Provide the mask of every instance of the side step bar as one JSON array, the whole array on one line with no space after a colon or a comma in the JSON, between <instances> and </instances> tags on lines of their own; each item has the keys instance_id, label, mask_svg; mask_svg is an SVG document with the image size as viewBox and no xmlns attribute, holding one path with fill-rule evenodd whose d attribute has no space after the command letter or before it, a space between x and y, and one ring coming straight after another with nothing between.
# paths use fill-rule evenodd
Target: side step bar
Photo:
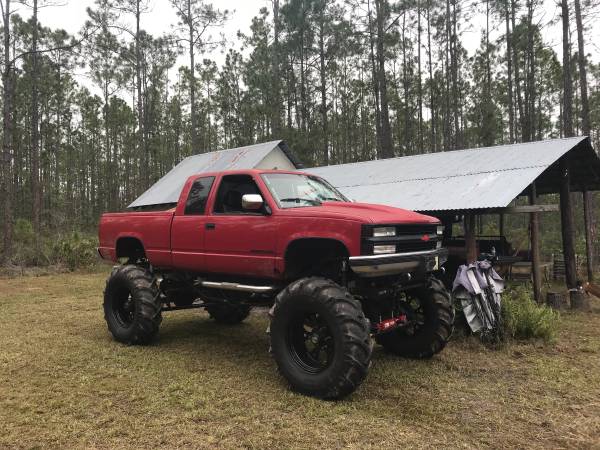
<instances>
[{"instance_id":1,"label":"side step bar","mask_svg":"<svg viewBox=\"0 0 600 450\"><path fill-rule=\"evenodd\" d=\"M246 292L257 293L268 293L272 292L276 290L276 286L261 286L247 285L235 283L227 282L200 281L200 286L207 288L229 290Z\"/></svg>"}]
</instances>

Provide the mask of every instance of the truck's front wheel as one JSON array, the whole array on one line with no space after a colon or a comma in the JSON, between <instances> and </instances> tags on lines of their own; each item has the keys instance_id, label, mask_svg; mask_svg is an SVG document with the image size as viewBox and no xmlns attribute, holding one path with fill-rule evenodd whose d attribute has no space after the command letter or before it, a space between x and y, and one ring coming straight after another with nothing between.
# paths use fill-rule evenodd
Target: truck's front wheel
<instances>
[{"instance_id":1,"label":"truck's front wheel","mask_svg":"<svg viewBox=\"0 0 600 450\"><path fill-rule=\"evenodd\" d=\"M408 318L408 326L377 336L376 341L384 347L387 351L403 357L422 359L431 357L442 350L450 339L453 329L454 311L450 295L441 281L432 277L427 285L413 291L408 292L405 307Z\"/></svg>"},{"instance_id":2,"label":"truck's front wheel","mask_svg":"<svg viewBox=\"0 0 600 450\"><path fill-rule=\"evenodd\" d=\"M104 296L104 309L105 317L109 330L117 341L129 344L137 344L141 345L150 343L157 334L161 320L161 301L158 294L158 289L153 276L147 269L134 265L125 265L114 269L107 281Z\"/></svg>"},{"instance_id":3,"label":"truck's front wheel","mask_svg":"<svg viewBox=\"0 0 600 450\"><path fill-rule=\"evenodd\" d=\"M279 294L271 313L270 337L272 352L281 373L288 381L292 388L304 394L329 399L335 399L343 397L354 391L366 377L370 363L372 350L369 332L368 322L363 313L359 302L346 289L327 279L312 277L296 281Z\"/></svg>"}]
</instances>

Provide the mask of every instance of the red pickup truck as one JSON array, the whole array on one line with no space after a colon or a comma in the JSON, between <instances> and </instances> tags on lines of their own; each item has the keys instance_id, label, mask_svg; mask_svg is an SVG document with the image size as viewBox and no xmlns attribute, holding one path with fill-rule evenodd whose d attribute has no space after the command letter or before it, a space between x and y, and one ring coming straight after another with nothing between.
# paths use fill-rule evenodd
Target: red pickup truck
<instances>
[{"instance_id":1,"label":"red pickup truck","mask_svg":"<svg viewBox=\"0 0 600 450\"><path fill-rule=\"evenodd\" d=\"M278 171L245 170L198 174L187 179L177 203L120 213L107 213L102 216L99 227L99 255L106 260L120 262L107 281L104 299L105 320L115 339L128 344L146 344L155 337L164 311L188 308L203 308L219 323L234 324L244 321L253 306L270 306L270 332L271 351L281 372L293 388L303 393L323 398L340 398L355 390L366 376L372 353L372 337L387 350L401 356L419 358L430 357L444 347L451 335L454 315L449 294L436 276L448 254L441 246L443 230L437 219L409 211L380 205L353 203L323 179L306 173Z\"/></svg>"}]
</instances>

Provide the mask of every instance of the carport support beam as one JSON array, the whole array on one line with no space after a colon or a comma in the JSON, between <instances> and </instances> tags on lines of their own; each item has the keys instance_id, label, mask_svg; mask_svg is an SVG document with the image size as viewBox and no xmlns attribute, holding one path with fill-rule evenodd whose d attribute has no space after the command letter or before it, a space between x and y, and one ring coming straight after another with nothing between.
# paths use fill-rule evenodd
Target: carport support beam
<instances>
[{"instance_id":1,"label":"carport support beam","mask_svg":"<svg viewBox=\"0 0 600 450\"><path fill-rule=\"evenodd\" d=\"M593 247L594 237L593 226L594 228L593 218L592 197L591 192L586 190L583 194L584 214L586 245L587 271L588 280L591 284L594 280L594 251Z\"/></svg>"},{"instance_id":2,"label":"carport support beam","mask_svg":"<svg viewBox=\"0 0 600 450\"><path fill-rule=\"evenodd\" d=\"M532 267L533 289L534 298L537 303L542 303L542 292L541 287L542 283L541 278L540 253L539 224L539 212L532 212L530 215L531 249L532 257ZM537 191L535 181L531 184L529 198L530 205L535 205L537 202Z\"/></svg>"},{"instance_id":3,"label":"carport support beam","mask_svg":"<svg viewBox=\"0 0 600 450\"><path fill-rule=\"evenodd\" d=\"M565 156L560 161L560 198L561 220L561 228L565 269L565 275L567 287L570 292L571 308L578 309L583 308L583 298L577 290L577 278L574 243L574 225L571 194L570 187L570 171L569 162Z\"/></svg>"},{"instance_id":4,"label":"carport support beam","mask_svg":"<svg viewBox=\"0 0 600 450\"><path fill-rule=\"evenodd\" d=\"M465 241L466 253L467 265L477 261L478 257L477 253L476 230L476 214L467 214L464 218Z\"/></svg>"}]
</instances>

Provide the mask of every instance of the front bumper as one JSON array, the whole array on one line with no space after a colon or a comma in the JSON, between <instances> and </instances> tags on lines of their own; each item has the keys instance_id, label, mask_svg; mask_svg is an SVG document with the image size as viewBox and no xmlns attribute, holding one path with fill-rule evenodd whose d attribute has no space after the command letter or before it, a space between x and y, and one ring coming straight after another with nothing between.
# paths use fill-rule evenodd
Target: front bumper
<instances>
[{"instance_id":1,"label":"front bumper","mask_svg":"<svg viewBox=\"0 0 600 450\"><path fill-rule=\"evenodd\" d=\"M380 255L356 256L348 258L350 267L358 276L367 277L375 277L408 273L426 273L439 270L442 264L446 262L448 254L448 249L440 249L403 253L399 253Z\"/></svg>"}]
</instances>

